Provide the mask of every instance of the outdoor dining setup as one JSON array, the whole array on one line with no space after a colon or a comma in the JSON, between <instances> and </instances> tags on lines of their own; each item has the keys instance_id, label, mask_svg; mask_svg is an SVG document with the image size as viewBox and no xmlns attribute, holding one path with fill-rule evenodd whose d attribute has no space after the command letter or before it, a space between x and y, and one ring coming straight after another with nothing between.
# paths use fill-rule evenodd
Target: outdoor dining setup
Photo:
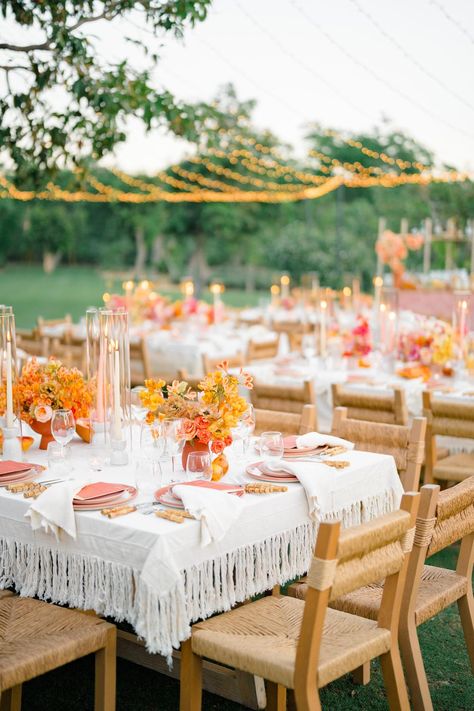
<instances>
[{"instance_id":1,"label":"outdoor dining setup","mask_svg":"<svg viewBox=\"0 0 474 711\"><path fill-rule=\"evenodd\" d=\"M39 321L33 332L17 331L12 307L0 306L0 638L0 702L2 711L20 709L22 684L84 655L96 654L95 709L115 709L115 654L181 679L181 711L199 711L203 687L251 708L310 710L320 708L319 690L351 671L356 684L370 683L372 659L380 659L387 701L391 709L433 709L417 628L457 601L468 656L474 670L474 604L472 594L474 551L474 393L469 295L459 296L451 323L400 310L397 290L376 282L373 295L361 294L357 282L338 293L308 280L299 288L283 278L261 309L228 309L221 284L211 284L212 304L195 300L193 280L184 281L179 303L161 296L150 281L124 282L122 294L105 294L103 306L88 309L80 323ZM430 555L459 543L456 571L430 564Z\"/></svg>"}]
</instances>

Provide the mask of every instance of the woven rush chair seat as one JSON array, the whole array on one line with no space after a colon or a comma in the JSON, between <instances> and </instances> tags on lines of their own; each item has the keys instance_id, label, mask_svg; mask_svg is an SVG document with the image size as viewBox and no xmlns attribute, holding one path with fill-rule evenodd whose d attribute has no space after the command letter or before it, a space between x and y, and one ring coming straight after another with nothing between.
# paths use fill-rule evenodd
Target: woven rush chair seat
<instances>
[{"instance_id":1,"label":"woven rush chair seat","mask_svg":"<svg viewBox=\"0 0 474 711\"><path fill-rule=\"evenodd\" d=\"M96 653L96 710L112 711L115 707L115 647L116 631L114 626L96 617L33 599L14 596L0 597L0 684L1 704L15 688L17 699L21 697L21 684L27 681L91 653ZM2 705L6 710L9 705Z\"/></svg>"},{"instance_id":2,"label":"woven rush chair seat","mask_svg":"<svg viewBox=\"0 0 474 711\"><path fill-rule=\"evenodd\" d=\"M438 451L437 454L438 461L433 468L433 477L435 480L450 481L460 481L474 475L474 453L462 453L444 456L444 458L440 458Z\"/></svg>"},{"instance_id":3,"label":"woven rush chair seat","mask_svg":"<svg viewBox=\"0 0 474 711\"><path fill-rule=\"evenodd\" d=\"M269 431L278 431L285 435L300 435L316 430L316 409L314 405L305 405L301 414L281 412L271 410L255 409L255 434L259 436L262 432Z\"/></svg>"},{"instance_id":4,"label":"woven rush chair seat","mask_svg":"<svg viewBox=\"0 0 474 711\"><path fill-rule=\"evenodd\" d=\"M429 565L424 565L414 611L416 626L421 625L467 593L467 580L454 571ZM343 610L354 615L359 615L373 620L377 619L383 592L383 583L378 583L361 588L332 602L331 606L339 610ZM298 599L304 599L308 586L302 581L292 591Z\"/></svg>"},{"instance_id":5,"label":"woven rush chair seat","mask_svg":"<svg viewBox=\"0 0 474 711\"><path fill-rule=\"evenodd\" d=\"M304 602L287 596L270 596L257 601L250 610L244 606L197 624L193 628L192 646L195 653L281 684L288 688L294 688L294 677L297 646L304 609ZM365 662L388 651L391 644L390 631L377 627L375 622L342 612L329 609L326 615L317 673L319 686L324 686Z\"/></svg>"}]
</instances>

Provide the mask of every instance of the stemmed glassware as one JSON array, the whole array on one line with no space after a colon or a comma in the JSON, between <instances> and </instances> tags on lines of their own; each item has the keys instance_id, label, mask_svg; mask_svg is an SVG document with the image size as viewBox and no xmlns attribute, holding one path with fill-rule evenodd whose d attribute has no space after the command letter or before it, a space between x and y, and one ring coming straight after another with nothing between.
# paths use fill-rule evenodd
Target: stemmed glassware
<instances>
[{"instance_id":1,"label":"stemmed glassware","mask_svg":"<svg viewBox=\"0 0 474 711\"><path fill-rule=\"evenodd\" d=\"M260 452L265 463L270 467L277 467L283 458L284 450L284 445L282 433L275 431L268 431L261 434L259 442L260 446Z\"/></svg>"},{"instance_id":2,"label":"stemmed glassware","mask_svg":"<svg viewBox=\"0 0 474 711\"><path fill-rule=\"evenodd\" d=\"M59 409L53 412L51 427L51 433L55 440L61 446L61 457L64 457L64 451L65 447L72 439L75 433L75 421L72 411L68 409Z\"/></svg>"},{"instance_id":3,"label":"stemmed glassware","mask_svg":"<svg viewBox=\"0 0 474 711\"><path fill-rule=\"evenodd\" d=\"M255 429L255 414L253 406L250 402L246 410L240 418L236 430L236 435L242 442L242 449L244 456L247 452L249 447L251 437Z\"/></svg>"}]
</instances>

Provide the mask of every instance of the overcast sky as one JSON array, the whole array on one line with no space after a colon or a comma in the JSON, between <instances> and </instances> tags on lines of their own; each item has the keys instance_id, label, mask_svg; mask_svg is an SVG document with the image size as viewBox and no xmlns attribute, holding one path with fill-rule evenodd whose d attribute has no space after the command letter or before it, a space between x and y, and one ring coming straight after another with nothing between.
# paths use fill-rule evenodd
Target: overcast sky
<instances>
[{"instance_id":1,"label":"overcast sky","mask_svg":"<svg viewBox=\"0 0 474 711\"><path fill-rule=\"evenodd\" d=\"M165 36L160 51L162 57L156 76L157 82L185 100L210 100L222 84L232 81L242 99L255 98L258 104L253 118L259 127L267 127L302 154L305 124L314 121L342 130L367 131L385 116L434 151L439 159L467 169L474 169L474 0L269 0L214 0L207 20L186 32L183 42ZM181 141L155 133L146 136L138 123L131 123L127 143L116 151L115 163L129 172L142 171L152 173L184 155L187 146ZM135 57L134 50L123 42L123 34L140 36L160 48L160 42L134 25L140 21L138 13L133 20L98 24L93 30L99 34L101 51L115 57L125 54Z\"/></svg>"}]
</instances>

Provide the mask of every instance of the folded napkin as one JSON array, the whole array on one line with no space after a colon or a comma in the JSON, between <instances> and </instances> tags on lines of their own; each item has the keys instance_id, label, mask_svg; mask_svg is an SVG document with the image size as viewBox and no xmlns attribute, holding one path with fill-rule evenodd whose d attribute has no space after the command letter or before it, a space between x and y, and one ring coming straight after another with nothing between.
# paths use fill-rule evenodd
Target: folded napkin
<instances>
[{"instance_id":1,"label":"folded napkin","mask_svg":"<svg viewBox=\"0 0 474 711\"><path fill-rule=\"evenodd\" d=\"M46 533L52 532L58 541L62 531L74 539L76 538L76 528L75 513L73 507L73 498L84 485L84 481L70 480L49 486L37 499L33 501L25 516L30 519L30 523L33 530L43 528Z\"/></svg>"},{"instance_id":2,"label":"folded napkin","mask_svg":"<svg viewBox=\"0 0 474 711\"><path fill-rule=\"evenodd\" d=\"M297 449L301 448L325 446L342 446L350 450L354 449L354 443L338 437L326 434L315 432L309 432L296 438L296 447Z\"/></svg>"},{"instance_id":3,"label":"folded napkin","mask_svg":"<svg viewBox=\"0 0 474 711\"><path fill-rule=\"evenodd\" d=\"M230 528L239 517L242 510L242 501L240 497L220 490L206 487L182 484L173 486L173 492L182 502L187 511L200 521L201 527L201 545L205 546L221 540Z\"/></svg>"},{"instance_id":4,"label":"folded napkin","mask_svg":"<svg viewBox=\"0 0 474 711\"><path fill-rule=\"evenodd\" d=\"M297 478L304 488L308 503L310 517L314 520L319 520L327 514L331 512L333 506L332 497L334 490L334 470L328 468L325 464L316 461L312 462L296 462L290 464L287 460L278 463L275 467L275 471L287 473L293 475ZM265 468L267 473L276 475L268 465Z\"/></svg>"}]
</instances>

